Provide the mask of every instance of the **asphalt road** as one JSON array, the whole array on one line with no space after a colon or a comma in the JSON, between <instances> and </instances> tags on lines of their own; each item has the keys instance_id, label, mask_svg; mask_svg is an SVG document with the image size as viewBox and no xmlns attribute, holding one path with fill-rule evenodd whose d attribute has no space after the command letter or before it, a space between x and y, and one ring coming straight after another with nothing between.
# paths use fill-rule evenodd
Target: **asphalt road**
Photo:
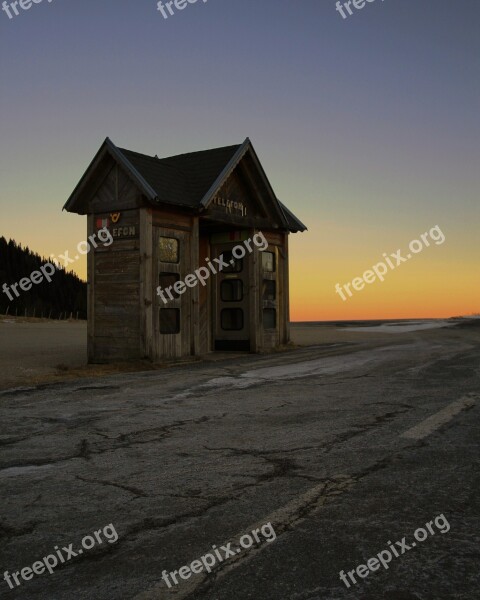
<instances>
[{"instance_id":1,"label":"asphalt road","mask_svg":"<svg viewBox=\"0 0 480 600\"><path fill-rule=\"evenodd\" d=\"M319 346L265 357L248 356L220 362L201 363L142 374L131 374L65 384L0 392L1 427L0 432L0 575L7 570L13 590L5 579L0 581L0 598L115 600L119 599L278 600L442 600L478 598L479 582L480 512L479 481L480 327L474 325L391 336L390 341ZM34 574L31 566L59 550L64 561L49 573ZM199 572L198 559L216 551L220 554L210 574ZM161 575L165 569L180 581L169 588ZM82 549L81 540L96 531L102 543L91 537ZM79 554L67 560L69 544ZM349 587L339 578L343 570Z\"/></svg>"}]
</instances>

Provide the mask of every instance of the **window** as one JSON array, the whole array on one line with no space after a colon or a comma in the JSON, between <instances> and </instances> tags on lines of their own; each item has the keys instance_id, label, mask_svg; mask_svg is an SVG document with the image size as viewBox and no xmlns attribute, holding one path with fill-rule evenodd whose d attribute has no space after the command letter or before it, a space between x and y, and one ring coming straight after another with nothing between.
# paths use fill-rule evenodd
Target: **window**
<instances>
[{"instance_id":1,"label":"window","mask_svg":"<svg viewBox=\"0 0 480 600\"><path fill-rule=\"evenodd\" d=\"M180 331L180 309L164 308L160 310L160 334L178 334Z\"/></svg>"},{"instance_id":2,"label":"window","mask_svg":"<svg viewBox=\"0 0 480 600\"><path fill-rule=\"evenodd\" d=\"M267 308L263 310L263 325L265 329L275 329L276 327L276 309Z\"/></svg>"},{"instance_id":3,"label":"window","mask_svg":"<svg viewBox=\"0 0 480 600\"><path fill-rule=\"evenodd\" d=\"M233 309L223 309L221 312L221 326L223 330L239 330L243 329L243 325L244 321L243 316L243 311L237 307Z\"/></svg>"},{"instance_id":4,"label":"window","mask_svg":"<svg viewBox=\"0 0 480 600\"><path fill-rule=\"evenodd\" d=\"M263 280L263 300L266 301L275 301L276 299L276 284L275 280Z\"/></svg>"},{"instance_id":5,"label":"window","mask_svg":"<svg viewBox=\"0 0 480 600\"><path fill-rule=\"evenodd\" d=\"M243 267L243 259L238 259L234 257L231 251L226 251L222 253L221 257L228 265L227 267L223 267L222 272L227 273L238 273L242 271Z\"/></svg>"},{"instance_id":6,"label":"window","mask_svg":"<svg viewBox=\"0 0 480 600\"><path fill-rule=\"evenodd\" d=\"M275 272L275 254L271 252L267 252L265 251L263 252L262 253L262 267L264 271L271 272Z\"/></svg>"},{"instance_id":7,"label":"window","mask_svg":"<svg viewBox=\"0 0 480 600\"><path fill-rule=\"evenodd\" d=\"M159 261L167 263L179 263L179 240L175 238L161 237L159 239Z\"/></svg>"},{"instance_id":8,"label":"window","mask_svg":"<svg viewBox=\"0 0 480 600\"><path fill-rule=\"evenodd\" d=\"M221 300L225 302L240 302L243 298L243 284L242 280L238 279L230 279L222 281L221 286Z\"/></svg>"},{"instance_id":9,"label":"window","mask_svg":"<svg viewBox=\"0 0 480 600\"><path fill-rule=\"evenodd\" d=\"M171 288L170 291L174 298L178 298L179 294L176 293L173 288L174 284L180 279L179 274L173 273L162 272L159 276L159 285L164 292L167 288ZM168 294L165 296L168 297Z\"/></svg>"}]
</instances>

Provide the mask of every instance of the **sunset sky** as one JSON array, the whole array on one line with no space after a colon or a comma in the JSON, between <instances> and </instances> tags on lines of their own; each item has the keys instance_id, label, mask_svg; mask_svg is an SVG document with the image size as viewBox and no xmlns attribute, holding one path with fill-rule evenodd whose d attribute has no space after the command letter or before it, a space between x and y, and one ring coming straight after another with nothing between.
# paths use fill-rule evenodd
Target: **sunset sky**
<instances>
[{"instance_id":1,"label":"sunset sky","mask_svg":"<svg viewBox=\"0 0 480 600\"><path fill-rule=\"evenodd\" d=\"M165 20L152 0L45 0L11 19L0 11L0 235L11 237L43 255L71 252L86 235L86 219L60 210L106 135L121 147L163 156L239 143L250 137L278 197L309 227L308 233L291 235L291 320L439 317L480 312L480 118L480 35L480 1L471 0L375 0L343 20L331 0L202 0ZM397 249L407 250L409 242L438 224L446 241L428 248L344 302L335 291L335 283L348 283ZM87 264L79 261L75 269L84 278Z\"/></svg>"}]
</instances>

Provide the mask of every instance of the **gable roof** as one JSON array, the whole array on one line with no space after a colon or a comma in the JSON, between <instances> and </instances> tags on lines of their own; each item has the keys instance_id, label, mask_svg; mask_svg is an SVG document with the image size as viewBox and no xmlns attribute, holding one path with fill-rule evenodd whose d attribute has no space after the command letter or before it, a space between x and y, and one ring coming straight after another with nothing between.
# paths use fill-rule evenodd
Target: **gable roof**
<instances>
[{"instance_id":1,"label":"gable roof","mask_svg":"<svg viewBox=\"0 0 480 600\"><path fill-rule=\"evenodd\" d=\"M156 201L161 203L198 208L201 200L207 193L212 184L231 160L240 146L237 145L179 155L161 159L156 157L152 157L125 149L119 149L124 156L150 184L156 193Z\"/></svg>"},{"instance_id":2,"label":"gable roof","mask_svg":"<svg viewBox=\"0 0 480 600\"><path fill-rule=\"evenodd\" d=\"M164 204L193 209L201 213L206 209L215 195L245 155L249 153L269 195L280 220L285 228L293 232L303 231L307 228L277 199L248 137L242 144L183 154L161 159L118 147L107 137L64 206L64 210L74 212L88 187L89 180L104 158L108 155L116 161L139 188L150 203L155 205Z\"/></svg>"}]
</instances>

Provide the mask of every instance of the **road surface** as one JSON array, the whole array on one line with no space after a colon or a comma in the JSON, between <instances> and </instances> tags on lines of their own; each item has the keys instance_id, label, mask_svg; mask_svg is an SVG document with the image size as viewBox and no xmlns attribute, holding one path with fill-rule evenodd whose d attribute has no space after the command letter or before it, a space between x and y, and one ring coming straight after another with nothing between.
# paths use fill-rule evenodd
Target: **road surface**
<instances>
[{"instance_id":1,"label":"road surface","mask_svg":"<svg viewBox=\"0 0 480 600\"><path fill-rule=\"evenodd\" d=\"M127 374L0 392L0 483L2 503L0 522L0 578L1 598L111 600L125 599L266 600L447 600L479 597L479 482L480 328L474 324L431 331L416 331L369 342L325 344L263 357L247 355L224 361L197 363L146 373ZM63 559L49 574L42 559L60 552ZM210 574L205 568L218 549Z\"/></svg>"}]
</instances>

